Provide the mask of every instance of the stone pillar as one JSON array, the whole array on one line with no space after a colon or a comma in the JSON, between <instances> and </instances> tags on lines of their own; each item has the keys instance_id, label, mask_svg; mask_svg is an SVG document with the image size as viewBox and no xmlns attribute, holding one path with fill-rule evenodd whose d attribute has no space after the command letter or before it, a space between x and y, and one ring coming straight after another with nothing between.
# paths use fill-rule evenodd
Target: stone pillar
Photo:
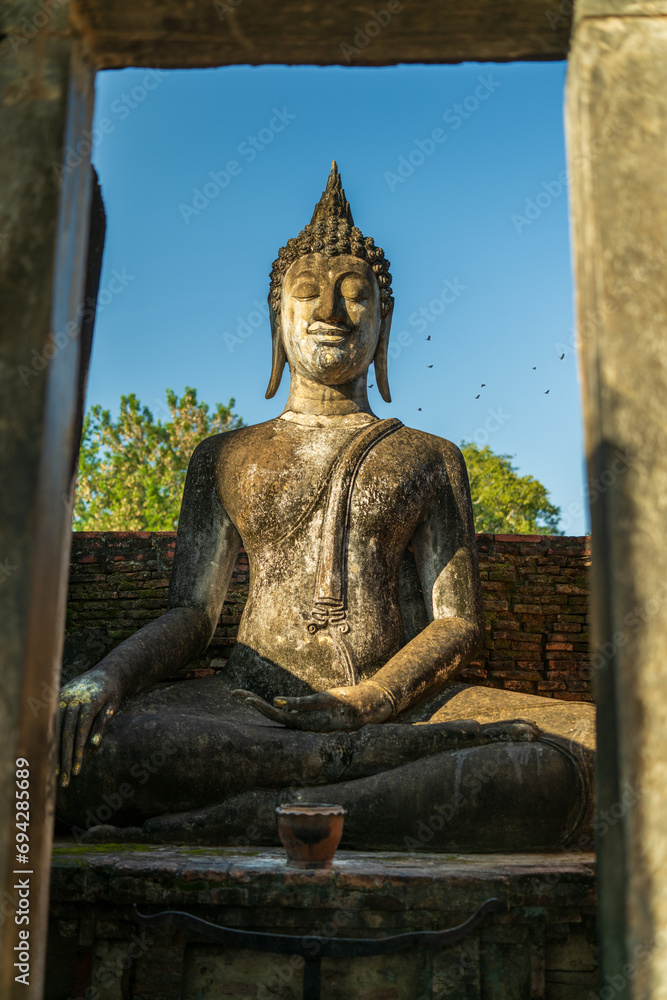
<instances>
[{"instance_id":1,"label":"stone pillar","mask_svg":"<svg viewBox=\"0 0 667 1000\"><path fill-rule=\"evenodd\" d=\"M598 835L602 982L616 999L667 997L667 160L667 1L578 0L568 73L567 122L581 375L591 500L593 557L593 663L598 705Z\"/></svg>"},{"instance_id":2,"label":"stone pillar","mask_svg":"<svg viewBox=\"0 0 667 1000\"><path fill-rule=\"evenodd\" d=\"M54 791L52 756L53 721L57 702L71 519L68 497L79 374L79 337L91 185L90 146L83 132L91 126L94 73L82 63L68 30L67 5L28 0L5 7L0 75L0 131L4 153L0 165L0 299L3 304L3 330L0 347L0 597L2 605L0 745L0 996L36 1000L42 996ZM26 757L30 771L29 864L17 862L15 761ZM27 985L15 981L18 931L29 930L30 971ZM29 882L30 923L15 924L17 879Z\"/></svg>"}]
</instances>

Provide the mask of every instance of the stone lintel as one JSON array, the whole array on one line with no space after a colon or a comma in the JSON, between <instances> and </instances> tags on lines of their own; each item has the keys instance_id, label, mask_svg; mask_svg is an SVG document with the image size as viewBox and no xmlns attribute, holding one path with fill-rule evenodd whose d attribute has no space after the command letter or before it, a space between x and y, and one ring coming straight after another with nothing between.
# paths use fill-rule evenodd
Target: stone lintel
<instances>
[{"instance_id":1,"label":"stone lintel","mask_svg":"<svg viewBox=\"0 0 667 1000\"><path fill-rule=\"evenodd\" d=\"M129 5L123 0L75 0L72 5L72 22L99 69L144 66L171 68L201 67L237 64L384 65L400 63L454 63L464 61L554 60L566 58L573 2L565 0L560 9L554 0L473 0L465 4L427 0L396 0L380 5L343 0L335 4L314 5L308 0L286 0L280 3L267 3L263 0L216 0L212 3L184 4L178 0L145 0Z\"/></svg>"}]
</instances>

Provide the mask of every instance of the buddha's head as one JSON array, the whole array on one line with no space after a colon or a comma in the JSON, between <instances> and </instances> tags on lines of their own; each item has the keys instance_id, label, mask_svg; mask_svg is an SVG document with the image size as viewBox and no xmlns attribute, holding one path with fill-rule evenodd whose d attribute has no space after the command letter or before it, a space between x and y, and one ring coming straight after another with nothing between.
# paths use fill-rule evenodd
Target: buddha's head
<instances>
[{"instance_id":1,"label":"buddha's head","mask_svg":"<svg viewBox=\"0 0 667 1000\"><path fill-rule=\"evenodd\" d=\"M385 401L391 401L387 376L387 350L393 304L389 266L382 249L355 227L334 161L326 188L307 227L281 249L272 269L269 303L273 344L273 366L266 397L271 398L278 389L286 360L292 370L320 383L333 386L345 384L364 374L374 360L378 388Z\"/></svg>"}]
</instances>

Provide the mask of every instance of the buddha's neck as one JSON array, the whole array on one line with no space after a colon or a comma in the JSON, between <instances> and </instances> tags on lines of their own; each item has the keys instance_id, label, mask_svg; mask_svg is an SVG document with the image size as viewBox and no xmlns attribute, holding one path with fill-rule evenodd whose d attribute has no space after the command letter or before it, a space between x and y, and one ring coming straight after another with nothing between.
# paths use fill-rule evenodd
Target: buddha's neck
<instances>
[{"instance_id":1,"label":"buddha's neck","mask_svg":"<svg viewBox=\"0 0 667 1000\"><path fill-rule=\"evenodd\" d=\"M338 386L325 385L306 377L294 371L291 377L290 391L284 410L298 413L331 416L362 412L373 415L368 400L366 374L361 375L349 382Z\"/></svg>"}]
</instances>

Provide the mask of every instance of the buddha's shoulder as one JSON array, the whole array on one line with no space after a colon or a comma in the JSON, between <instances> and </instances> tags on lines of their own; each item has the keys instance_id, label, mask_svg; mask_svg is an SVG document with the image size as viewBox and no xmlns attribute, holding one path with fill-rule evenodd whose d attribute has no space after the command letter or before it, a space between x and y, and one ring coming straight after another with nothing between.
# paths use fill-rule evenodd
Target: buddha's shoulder
<instances>
[{"instance_id":1,"label":"buddha's shoulder","mask_svg":"<svg viewBox=\"0 0 667 1000\"><path fill-rule=\"evenodd\" d=\"M192 464L203 466L213 465L233 467L250 462L256 463L263 453L275 456L277 448L281 454L284 445L290 443L282 439L313 433L311 428L302 427L276 417L265 422L241 427L207 438L198 445L193 455ZM461 468L466 468L459 448L449 440L402 424L397 434L392 434L386 439L382 450L391 465L396 460L402 465L412 465L416 462L445 469L451 474L458 474Z\"/></svg>"},{"instance_id":2,"label":"buddha's shoulder","mask_svg":"<svg viewBox=\"0 0 667 1000\"><path fill-rule=\"evenodd\" d=\"M458 446L448 439L420 430L403 425L399 439L412 451L415 456L430 460L443 462L447 467L452 466L459 468L465 465L462 453Z\"/></svg>"},{"instance_id":3,"label":"buddha's shoulder","mask_svg":"<svg viewBox=\"0 0 667 1000\"><path fill-rule=\"evenodd\" d=\"M280 427L280 422L278 417L258 424L247 425L217 434L203 440L196 448L193 454L193 460L201 461L225 459L238 452L245 453L247 449L251 448L255 450L271 443Z\"/></svg>"}]
</instances>

